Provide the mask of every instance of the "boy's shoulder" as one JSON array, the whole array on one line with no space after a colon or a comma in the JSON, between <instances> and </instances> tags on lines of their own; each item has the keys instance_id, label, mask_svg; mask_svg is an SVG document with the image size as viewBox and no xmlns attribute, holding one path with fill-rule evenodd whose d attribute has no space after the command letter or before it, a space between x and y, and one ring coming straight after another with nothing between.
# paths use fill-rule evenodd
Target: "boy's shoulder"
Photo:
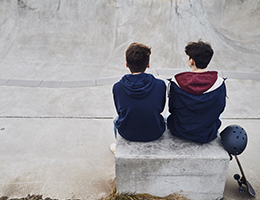
<instances>
[{"instance_id":1,"label":"boy's shoulder","mask_svg":"<svg viewBox=\"0 0 260 200\"><path fill-rule=\"evenodd\" d=\"M113 91L117 89L119 86L120 88L120 80L115 83L114 84L112 88Z\"/></svg>"},{"instance_id":2,"label":"boy's shoulder","mask_svg":"<svg viewBox=\"0 0 260 200\"><path fill-rule=\"evenodd\" d=\"M157 78L155 78L155 80L157 83L158 84L162 86L162 87L166 87L166 84L164 80Z\"/></svg>"},{"instance_id":3,"label":"boy's shoulder","mask_svg":"<svg viewBox=\"0 0 260 200\"><path fill-rule=\"evenodd\" d=\"M161 84L165 84L165 81L159 78L156 78L153 74L149 74L148 72L148 75L152 76L155 81Z\"/></svg>"},{"instance_id":4,"label":"boy's shoulder","mask_svg":"<svg viewBox=\"0 0 260 200\"><path fill-rule=\"evenodd\" d=\"M148 74L151 75L153 77L155 85L157 85L157 89L159 86L161 89L165 89L166 88L166 84L165 81L159 78L157 78L152 74Z\"/></svg>"}]
</instances>

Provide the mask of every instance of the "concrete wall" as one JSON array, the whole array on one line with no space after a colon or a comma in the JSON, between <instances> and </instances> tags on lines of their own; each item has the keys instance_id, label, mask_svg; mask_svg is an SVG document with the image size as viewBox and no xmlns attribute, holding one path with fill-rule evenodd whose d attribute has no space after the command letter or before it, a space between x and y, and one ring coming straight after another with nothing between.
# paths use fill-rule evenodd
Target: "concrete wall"
<instances>
[{"instance_id":1,"label":"concrete wall","mask_svg":"<svg viewBox=\"0 0 260 200\"><path fill-rule=\"evenodd\" d=\"M69 80L93 78L93 74L97 77L103 77L118 76L129 71L125 68L124 53L128 45L135 41L144 43L152 47L151 68L187 68L186 57L184 50L185 45L191 41L196 41L200 38L211 43L215 52L211 65L211 69L224 70L258 71L258 57L260 49L259 30L252 25L250 31L250 36L254 35L255 41L247 44L241 39L229 37L226 32L233 32L227 28L231 24L237 24L235 30L246 37L244 29L239 29L236 21L235 17L240 9L247 9L243 13L245 24L250 20L254 25L256 21L249 12L254 12L258 20L260 12L256 12L259 7L255 1L247 1L229 4L221 2L196 0L191 1L167 0L157 0L153 1L147 0L105 0L89 1L79 0L75 1L55 0L40 1L36 0L6 0L0 2L0 68L2 72L0 78L6 78L64 80ZM233 18L226 17L228 8L232 8L227 16L233 16ZM68 72L61 75L60 70L65 70ZM217 18L222 24L216 23Z\"/></svg>"}]
</instances>

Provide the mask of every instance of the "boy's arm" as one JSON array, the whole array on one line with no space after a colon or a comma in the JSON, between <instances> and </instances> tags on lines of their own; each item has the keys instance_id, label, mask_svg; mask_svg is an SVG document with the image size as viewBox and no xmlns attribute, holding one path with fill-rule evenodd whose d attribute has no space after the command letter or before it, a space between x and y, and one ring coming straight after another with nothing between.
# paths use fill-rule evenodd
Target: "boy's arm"
<instances>
[{"instance_id":1,"label":"boy's arm","mask_svg":"<svg viewBox=\"0 0 260 200\"><path fill-rule=\"evenodd\" d=\"M115 95L116 92L115 85L114 85L112 90L114 103L117 114L119 114L118 101L117 103L116 93Z\"/></svg>"}]
</instances>

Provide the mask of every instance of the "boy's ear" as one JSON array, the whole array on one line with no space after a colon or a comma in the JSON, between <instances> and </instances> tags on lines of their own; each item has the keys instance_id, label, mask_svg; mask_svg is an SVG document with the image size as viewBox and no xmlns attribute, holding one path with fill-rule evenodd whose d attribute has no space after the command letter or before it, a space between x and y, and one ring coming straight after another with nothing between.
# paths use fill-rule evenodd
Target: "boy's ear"
<instances>
[{"instance_id":1,"label":"boy's ear","mask_svg":"<svg viewBox=\"0 0 260 200\"><path fill-rule=\"evenodd\" d=\"M195 65L195 61L191 58L190 57L189 61L192 66Z\"/></svg>"},{"instance_id":2,"label":"boy's ear","mask_svg":"<svg viewBox=\"0 0 260 200\"><path fill-rule=\"evenodd\" d=\"M126 63L126 67L129 68L128 63Z\"/></svg>"},{"instance_id":3,"label":"boy's ear","mask_svg":"<svg viewBox=\"0 0 260 200\"><path fill-rule=\"evenodd\" d=\"M150 68L150 63L148 63L146 68Z\"/></svg>"}]
</instances>

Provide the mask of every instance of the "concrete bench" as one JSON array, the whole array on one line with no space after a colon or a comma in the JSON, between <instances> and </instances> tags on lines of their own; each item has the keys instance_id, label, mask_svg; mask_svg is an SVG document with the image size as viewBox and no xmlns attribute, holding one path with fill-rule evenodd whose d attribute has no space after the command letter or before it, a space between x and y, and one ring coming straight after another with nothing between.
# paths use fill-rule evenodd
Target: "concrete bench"
<instances>
[{"instance_id":1,"label":"concrete bench","mask_svg":"<svg viewBox=\"0 0 260 200\"><path fill-rule=\"evenodd\" d=\"M145 143L127 141L118 135L117 144L115 155L116 161L116 184L118 193L125 193L127 192L139 194L147 193L153 195L163 197L173 193L181 194L191 199L200 200L221 199L223 195L229 163L229 156L222 146L219 137L207 144L199 144L179 139L171 135L168 129L159 140Z\"/></svg>"}]
</instances>

